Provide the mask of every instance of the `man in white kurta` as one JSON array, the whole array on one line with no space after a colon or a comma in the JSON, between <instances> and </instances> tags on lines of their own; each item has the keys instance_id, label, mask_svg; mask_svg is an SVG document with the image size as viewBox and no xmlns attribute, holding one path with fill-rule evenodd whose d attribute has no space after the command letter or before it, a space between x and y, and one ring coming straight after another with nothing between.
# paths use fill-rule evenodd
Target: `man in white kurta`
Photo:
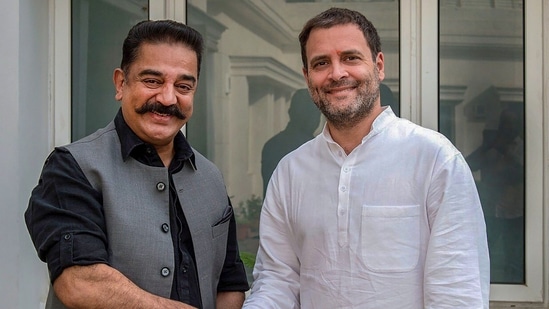
<instances>
[{"instance_id":1,"label":"man in white kurta","mask_svg":"<svg viewBox=\"0 0 549 309\"><path fill-rule=\"evenodd\" d=\"M260 246L254 271L255 279L250 297L244 308L373 308L402 309L445 308L488 308L489 264L484 220L471 172L459 151L442 135L396 117L389 107L375 119L372 129L359 146L348 155L333 141L326 129L318 136L284 158L275 171L269 185L260 221ZM393 160L396 152L400 160Z\"/></svg>"},{"instance_id":2,"label":"man in white kurta","mask_svg":"<svg viewBox=\"0 0 549 309\"><path fill-rule=\"evenodd\" d=\"M384 77L384 57L376 29L361 13L347 9L331 8L308 20L299 36L304 67L303 72L313 101L328 120L322 133L282 159L273 174L268 186L260 219L260 244L257 257L251 294L244 304L244 308L367 309L487 309L489 296L489 262L484 219L472 174L461 153L441 134L396 117L390 107L381 108L379 86Z\"/></svg>"}]
</instances>

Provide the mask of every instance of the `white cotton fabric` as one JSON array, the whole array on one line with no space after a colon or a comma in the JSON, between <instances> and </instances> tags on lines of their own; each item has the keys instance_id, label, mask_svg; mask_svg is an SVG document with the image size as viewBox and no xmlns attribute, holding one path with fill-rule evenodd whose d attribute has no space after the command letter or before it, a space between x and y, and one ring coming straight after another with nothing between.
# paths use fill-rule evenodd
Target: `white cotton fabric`
<instances>
[{"instance_id":1,"label":"white cotton fabric","mask_svg":"<svg viewBox=\"0 0 549 309\"><path fill-rule=\"evenodd\" d=\"M458 308L463 309L488 308L489 294L489 260L484 219L475 185L470 170L461 154L443 135L396 117L389 107L376 119L370 132L348 156L332 139L326 126L321 134L281 160L270 181L260 219L260 246L254 271L254 281L250 295L246 300L244 308L301 308L428 309Z\"/></svg>"}]
</instances>

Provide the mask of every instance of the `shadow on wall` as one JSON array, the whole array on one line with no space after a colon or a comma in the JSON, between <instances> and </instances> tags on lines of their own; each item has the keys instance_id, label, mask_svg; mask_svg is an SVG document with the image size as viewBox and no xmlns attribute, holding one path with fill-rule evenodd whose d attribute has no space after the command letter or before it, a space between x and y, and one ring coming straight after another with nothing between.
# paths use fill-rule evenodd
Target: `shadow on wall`
<instances>
[{"instance_id":1,"label":"shadow on wall","mask_svg":"<svg viewBox=\"0 0 549 309\"><path fill-rule=\"evenodd\" d=\"M312 101L307 89L299 89L293 94L288 112L289 116L289 121L285 129L272 137L265 144L262 151L261 168L263 183L263 196L265 196L267 185L272 174L278 163L285 155L294 150L306 142L314 137L314 133L320 123L320 112L317 107Z\"/></svg>"},{"instance_id":2,"label":"shadow on wall","mask_svg":"<svg viewBox=\"0 0 549 309\"><path fill-rule=\"evenodd\" d=\"M471 170L480 172L480 179L476 182L485 217L490 255L492 283L510 283L521 284L525 283L524 270L524 181L525 177L524 160L524 116L522 104L509 105L499 113L497 127L493 129L489 127L484 129L482 144L466 158Z\"/></svg>"},{"instance_id":3,"label":"shadow on wall","mask_svg":"<svg viewBox=\"0 0 549 309\"><path fill-rule=\"evenodd\" d=\"M395 114L396 116L400 117L400 109L399 102L396 101L394 97L393 93L390 88L386 85L384 84L380 84L380 97L381 105L384 106L390 106L392 110Z\"/></svg>"}]
</instances>

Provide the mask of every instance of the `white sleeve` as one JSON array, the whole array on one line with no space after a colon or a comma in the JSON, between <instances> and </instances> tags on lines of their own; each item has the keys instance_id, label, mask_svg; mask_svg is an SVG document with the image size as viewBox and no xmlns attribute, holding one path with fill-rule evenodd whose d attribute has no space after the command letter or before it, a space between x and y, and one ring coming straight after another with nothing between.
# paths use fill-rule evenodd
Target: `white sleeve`
<instances>
[{"instance_id":1,"label":"white sleeve","mask_svg":"<svg viewBox=\"0 0 549 309\"><path fill-rule=\"evenodd\" d=\"M278 184L274 176L268 187L260 218L259 248L253 273L254 279L251 290L251 294L247 297L243 307L247 309L253 308L262 309L276 308L285 309L300 308L299 295L299 260L295 252L295 243L287 213L284 198L285 192Z\"/></svg>"},{"instance_id":2,"label":"white sleeve","mask_svg":"<svg viewBox=\"0 0 549 309\"><path fill-rule=\"evenodd\" d=\"M450 308L489 309L490 268L484 217L475 184L469 168L461 154L457 154L436 168L431 181L427 202L429 221L431 231L425 264L424 283L424 297L426 309L437 308Z\"/></svg>"}]
</instances>

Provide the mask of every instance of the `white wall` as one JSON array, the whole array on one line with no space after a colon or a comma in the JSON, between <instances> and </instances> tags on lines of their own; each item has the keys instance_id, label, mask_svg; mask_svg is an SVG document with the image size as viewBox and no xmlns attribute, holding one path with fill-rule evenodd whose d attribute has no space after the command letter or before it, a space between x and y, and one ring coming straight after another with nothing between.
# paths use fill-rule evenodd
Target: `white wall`
<instances>
[{"instance_id":1,"label":"white wall","mask_svg":"<svg viewBox=\"0 0 549 309\"><path fill-rule=\"evenodd\" d=\"M1 99L0 120L0 147L3 151L0 160L0 240L0 308L39 308L47 291L47 272L44 264L39 261L33 248L24 223L23 216L31 189L36 184L41 166L49 150L48 131L48 1L18 0L20 1L3 1L0 13L0 66L3 76L0 86Z\"/></svg>"},{"instance_id":2,"label":"white wall","mask_svg":"<svg viewBox=\"0 0 549 309\"><path fill-rule=\"evenodd\" d=\"M3 153L0 163L2 174L0 181L0 196L3 213L0 219L0 247L5 248L0 254L3 263L0 263L0 290L2 302L6 302L3 306L13 305L18 302L13 297L17 291L18 276L12 269L16 266L14 262L19 254L18 250L12 250L19 247L19 228L15 222L20 212L18 208L13 206L18 204L18 190L19 186L18 179L9 176L16 175L18 162L17 153L11 150L18 148L17 140L13 133L17 131L18 105L19 98L17 88L19 77L17 62L18 44L17 26L13 26L17 23L17 16L12 13L18 10L18 5L10 2L0 13L0 28L13 30L13 32L0 32L0 38L2 42L9 42L9 44L0 44L0 66L8 80L0 86L2 91L2 113L0 113L0 148L9 150Z\"/></svg>"}]
</instances>

